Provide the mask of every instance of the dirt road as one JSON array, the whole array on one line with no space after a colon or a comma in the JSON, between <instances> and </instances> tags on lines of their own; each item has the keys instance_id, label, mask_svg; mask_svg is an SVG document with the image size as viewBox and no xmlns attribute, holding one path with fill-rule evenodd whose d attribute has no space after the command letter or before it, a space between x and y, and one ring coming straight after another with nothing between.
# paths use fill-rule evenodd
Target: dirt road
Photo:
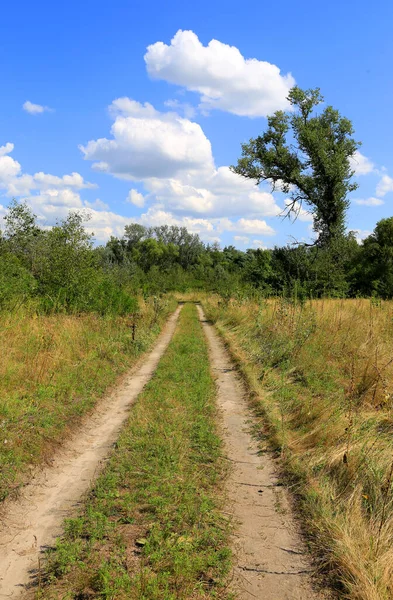
<instances>
[{"instance_id":1,"label":"dirt road","mask_svg":"<svg viewBox=\"0 0 393 600\"><path fill-rule=\"evenodd\" d=\"M37 573L40 554L45 547L53 545L56 537L60 534L64 519L74 514L80 501L91 486L119 433L121 427L128 415L129 408L153 374L173 335L181 308L179 307L169 320L152 351L132 371L123 384L109 399L107 398L97 406L93 416L87 419L84 424L55 457L52 466L43 470L22 490L20 499L4 503L0 517L0 598L18 598Z\"/></svg>"},{"instance_id":2,"label":"dirt road","mask_svg":"<svg viewBox=\"0 0 393 600\"><path fill-rule=\"evenodd\" d=\"M273 454L268 451L261 453L257 443L250 432L250 421L252 417L246 401L246 389L236 372L222 341L212 326L206 321L202 308L198 306L199 314L208 340L213 371L217 379L218 404L222 414L223 435L227 457L233 466L227 485L230 512L236 524L233 543L235 555L234 560L234 589L239 600L249 600L253 598L261 600L321 600L321 596L312 589L311 580L312 569L305 556L301 539L298 535L285 488L278 485L277 471Z\"/></svg>"},{"instance_id":3,"label":"dirt road","mask_svg":"<svg viewBox=\"0 0 393 600\"><path fill-rule=\"evenodd\" d=\"M217 378L217 398L222 417L222 433L225 443L226 456L233 467L227 483L228 510L234 521L233 547L235 553L233 587L238 600L260 599L267 600L321 600L322 596L313 590L311 583L312 570L304 553L301 539L297 532L286 491L278 482L274 456L268 450L262 453L249 430L252 417L247 405L245 388L232 363L223 343L214 329L205 319L200 305L199 316L208 341L213 372ZM5 503L0 519L0 598L16 598L22 595L26 586L36 579L41 551L52 544L61 531L64 518L75 514L84 495L90 488L119 433L121 427L128 415L129 408L153 374L174 333L180 307L169 321L152 352L135 367L122 386L108 399L100 403L94 413L65 445L55 458L52 466L43 470L24 488L18 501Z\"/></svg>"}]
</instances>

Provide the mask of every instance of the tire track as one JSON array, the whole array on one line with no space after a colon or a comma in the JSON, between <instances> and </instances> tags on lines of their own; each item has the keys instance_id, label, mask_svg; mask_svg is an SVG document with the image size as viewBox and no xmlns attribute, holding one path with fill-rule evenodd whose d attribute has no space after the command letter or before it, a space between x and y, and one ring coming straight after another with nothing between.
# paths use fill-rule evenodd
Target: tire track
<instances>
[{"instance_id":1,"label":"tire track","mask_svg":"<svg viewBox=\"0 0 393 600\"><path fill-rule=\"evenodd\" d=\"M246 388L238 375L223 343L211 324L206 320L202 308L198 306L199 316L209 344L212 367L217 383L217 400L221 412L226 456L233 464L227 485L230 513L234 521L235 529L233 537L234 560L233 587L238 600L249 600L253 598L267 600L322 600L323 596L313 590L311 577L312 569L303 551L301 538L297 531L285 487L279 486L273 453L267 452L261 453L257 442L249 431L252 417L246 401Z\"/></svg>"},{"instance_id":2,"label":"tire track","mask_svg":"<svg viewBox=\"0 0 393 600\"><path fill-rule=\"evenodd\" d=\"M100 402L92 416L88 417L76 434L65 443L63 448L55 455L52 465L39 472L28 485L24 487L18 500L5 502L1 512L0 535L0 598L16 598L22 595L27 586L32 583L39 573L39 562L42 551L54 544L55 540L62 532L63 520L75 514L84 494L89 490L118 436L120 430L129 413L129 409L152 376L174 333L181 308L180 305L167 323L152 351L135 366L123 384L109 397Z\"/></svg>"}]
</instances>

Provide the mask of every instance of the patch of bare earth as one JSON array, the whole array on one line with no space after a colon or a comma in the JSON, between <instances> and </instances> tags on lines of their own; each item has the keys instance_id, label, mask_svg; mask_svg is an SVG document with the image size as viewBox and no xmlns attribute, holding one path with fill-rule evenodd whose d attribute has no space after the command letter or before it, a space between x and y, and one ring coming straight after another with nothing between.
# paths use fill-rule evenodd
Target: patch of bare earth
<instances>
[{"instance_id":1,"label":"patch of bare earth","mask_svg":"<svg viewBox=\"0 0 393 600\"><path fill-rule=\"evenodd\" d=\"M262 453L250 431L251 414L246 399L247 391L235 368L221 339L204 317L202 308L198 307L200 317L209 345L213 372L216 376L218 405L222 414L223 435L227 457L233 466L227 483L228 511L234 521L234 533L233 537L234 559L233 587L237 598L244 600L254 598L268 600L320 600L324 597L314 589L312 578L313 570L306 554L292 513L287 490L280 484L273 453L267 450Z\"/></svg>"},{"instance_id":2,"label":"patch of bare earth","mask_svg":"<svg viewBox=\"0 0 393 600\"><path fill-rule=\"evenodd\" d=\"M53 545L56 539L62 532L63 521L76 513L85 493L89 490L118 436L120 430L128 415L130 407L152 376L174 333L180 310L180 306L169 320L152 351L134 368L121 386L108 398L99 403L94 412L55 456L51 466L38 473L27 486L23 488L18 499L4 502L0 515L0 598L16 598L22 595L26 588L36 579L43 550Z\"/></svg>"}]
</instances>

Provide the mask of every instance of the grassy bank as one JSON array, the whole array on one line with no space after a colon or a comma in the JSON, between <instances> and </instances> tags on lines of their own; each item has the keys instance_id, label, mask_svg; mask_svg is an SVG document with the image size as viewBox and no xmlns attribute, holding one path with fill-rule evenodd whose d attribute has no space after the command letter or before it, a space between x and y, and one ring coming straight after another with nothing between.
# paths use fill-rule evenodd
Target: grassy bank
<instances>
[{"instance_id":1,"label":"grassy bank","mask_svg":"<svg viewBox=\"0 0 393 600\"><path fill-rule=\"evenodd\" d=\"M228 523L218 512L223 500L219 492L225 472L220 459L221 442L216 433L215 418L214 384L210 372L206 343L193 305L186 305L181 314L177 331L154 376L134 406L108 465L88 497L83 515L67 522L65 535L48 558L46 583L38 593L38 598L55 599L88 598L158 600L228 598L224 584L230 561L230 553L227 547Z\"/></svg>"},{"instance_id":2,"label":"grassy bank","mask_svg":"<svg viewBox=\"0 0 393 600\"><path fill-rule=\"evenodd\" d=\"M223 302L216 298L207 298L204 302L206 313L216 323L239 362L255 395L256 404L269 428L271 441L281 453L299 502L311 549L323 572L329 575L341 598L356 600L386 600L393 597L393 437L393 304L389 302L373 302L366 300L320 300L297 306L284 300L253 302Z\"/></svg>"},{"instance_id":3,"label":"grassy bank","mask_svg":"<svg viewBox=\"0 0 393 600\"><path fill-rule=\"evenodd\" d=\"M38 316L21 309L12 313L0 313L0 500L18 488L28 477L28 468L50 458L54 448L83 415L91 409L98 400L154 341L169 313L175 309L175 300L168 299L163 302L159 314L152 301L141 303L141 311L134 342L129 318L103 317L91 314L79 316L58 315L48 316Z\"/></svg>"}]
</instances>

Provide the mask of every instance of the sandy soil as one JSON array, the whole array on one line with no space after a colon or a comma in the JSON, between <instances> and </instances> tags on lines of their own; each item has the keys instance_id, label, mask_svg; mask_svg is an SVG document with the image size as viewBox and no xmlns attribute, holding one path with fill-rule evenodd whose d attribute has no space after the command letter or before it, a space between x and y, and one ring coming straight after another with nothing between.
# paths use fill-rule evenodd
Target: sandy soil
<instances>
[{"instance_id":1,"label":"sandy soil","mask_svg":"<svg viewBox=\"0 0 393 600\"><path fill-rule=\"evenodd\" d=\"M274 455L269 451L261 451L250 432L251 414L247 404L246 389L235 368L221 339L204 317L203 310L199 305L198 310L209 345L213 373L216 377L218 393L218 403L222 416L223 435L227 457L233 466L227 485L228 510L235 522L233 545L235 554L233 581L234 592L239 600L261 599L266 600L316 600L324 597L312 588L312 567L307 559L292 513L287 490L279 484Z\"/></svg>"},{"instance_id":2,"label":"sandy soil","mask_svg":"<svg viewBox=\"0 0 393 600\"><path fill-rule=\"evenodd\" d=\"M72 438L66 442L60 452L55 455L52 465L39 472L23 490L18 500L5 502L0 515L0 598L17 598L37 576L42 551L51 546L61 531L63 520L75 514L84 494L88 491L101 468L104 460L109 454L122 426L128 415L130 407L153 374L173 335L181 308L179 307L169 320L152 351L139 362L121 386L109 397L100 402L93 414L87 418Z\"/></svg>"}]
</instances>

